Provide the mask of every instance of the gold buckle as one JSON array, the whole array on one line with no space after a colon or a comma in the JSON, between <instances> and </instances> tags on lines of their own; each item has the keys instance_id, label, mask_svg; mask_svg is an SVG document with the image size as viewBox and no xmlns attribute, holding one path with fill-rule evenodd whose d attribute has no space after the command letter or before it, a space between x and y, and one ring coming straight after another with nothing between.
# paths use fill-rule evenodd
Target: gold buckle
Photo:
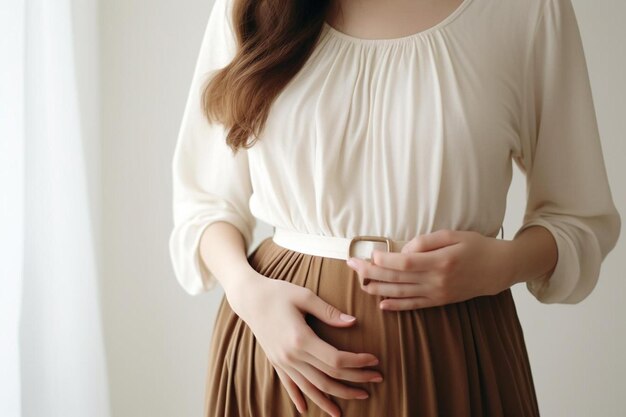
<instances>
[{"instance_id":1,"label":"gold buckle","mask_svg":"<svg viewBox=\"0 0 626 417\"><path fill-rule=\"evenodd\" d=\"M387 252L391 252L391 239L385 237L375 236L359 235L352 238L349 243L348 252L348 258L352 257L351 253L354 243L358 241L368 241L385 242L386 246ZM366 260L370 260L372 258L365 258Z\"/></svg>"}]
</instances>

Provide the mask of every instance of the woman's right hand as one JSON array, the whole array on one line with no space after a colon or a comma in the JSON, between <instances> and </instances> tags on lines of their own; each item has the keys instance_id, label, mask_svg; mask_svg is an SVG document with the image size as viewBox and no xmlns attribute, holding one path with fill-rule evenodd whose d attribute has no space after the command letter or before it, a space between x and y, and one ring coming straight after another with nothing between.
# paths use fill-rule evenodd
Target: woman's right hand
<instances>
[{"instance_id":1,"label":"woman's right hand","mask_svg":"<svg viewBox=\"0 0 626 417\"><path fill-rule=\"evenodd\" d=\"M269 279L253 270L248 273L253 275L244 280L245 291L241 291L241 285L233 286L225 289L225 294L232 309L250 328L278 375L293 402L302 414L307 408L302 392L332 416L341 416L341 411L337 405L327 397L325 393L346 399L367 399L368 393L364 390L341 383L335 379L357 382L370 382L377 377L382 377L378 371L358 368L377 365L379 360L371 353L356 353L339 350L321 339L306 322L304 314L309 313L331 326L346 327L352 326L357 320L353 318L347 322L343 320L341 311L327 303L311 290L279 279Z\"/></svg>"}]
</instances>

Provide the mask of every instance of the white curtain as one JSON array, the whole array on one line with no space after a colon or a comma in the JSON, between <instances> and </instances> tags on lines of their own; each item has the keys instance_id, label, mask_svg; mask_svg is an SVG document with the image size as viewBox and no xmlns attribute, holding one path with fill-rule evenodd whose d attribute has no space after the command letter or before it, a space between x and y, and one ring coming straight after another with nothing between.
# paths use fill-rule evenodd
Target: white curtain
<instances>
[{"instance_id":1,"label":"white curtain","mask_svg":"<svg viewBox=\"0 0 626 417\"><path fill-rule=\"evenodd\" d=\"M81 121L86 117L78 99L76 60L72 22L72 6L70 0L0 0L0 7L0 258L0 417L32 416L95 417L110 415L108 389L99 298L95 230L98 220L93 218L88 195L88 169L84 149L85 143L98 139L82 134Z\"/></svg>"}]
</instances>

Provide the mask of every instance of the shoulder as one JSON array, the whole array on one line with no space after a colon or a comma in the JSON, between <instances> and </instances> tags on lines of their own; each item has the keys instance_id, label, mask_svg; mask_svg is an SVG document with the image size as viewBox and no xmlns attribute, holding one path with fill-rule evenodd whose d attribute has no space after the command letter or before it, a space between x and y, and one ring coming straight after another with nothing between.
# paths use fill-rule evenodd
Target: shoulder
<instances>
[{"instance_id":1,"label":"shoulder","mask_svg":"<svg viewBox=\"0 0 626 417\"><path fill-rule=\"evenodd\" d=\"M468 2L466 13L468 14L467 25L468 30L482 30L476 28L478 26L484 29L485 33L490 33L489 37L493 37L494 33L498 36L502 35L506 38L513 36L527 37L533 30L542 15L543 11L550 2L567 2L572 0L463 0Z\"/></svg>"}]
</instances>

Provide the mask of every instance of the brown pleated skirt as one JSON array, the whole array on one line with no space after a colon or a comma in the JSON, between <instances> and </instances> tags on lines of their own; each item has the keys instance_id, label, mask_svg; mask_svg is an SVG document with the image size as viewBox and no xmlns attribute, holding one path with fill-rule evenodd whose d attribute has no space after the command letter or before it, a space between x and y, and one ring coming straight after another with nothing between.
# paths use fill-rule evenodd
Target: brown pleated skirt
<instances>
[{"instance_id":1,"label":"brown pleated skirt","mask_svg":"<svg viewBox=\"0 0 626 417\"><path fill-rule=\"evenodd\" d=\"M380 359L380 364L372 368L380 371L384 382L360 383L340 380L345 384L363 388L371 395L366 400L331 397L341 410L344 417L351 417L520 416L539 416L537 399L523 334L510 288L494 296L483 296L447 305L403 311L381 311L377 305L383 298L366 293L361 289L356 272L347 266L344 260L309 255L284 248L267 238L249 255L248 260L255 270L270 279L280 279L311 289L328 303L357 318L357 323L350 327L341 328L328 325L308 314L307 320L319 337L341 350L372 353ZM224 296L218 310L210 348L204 414L208 417L256 417L329 416L306 396L307 410L303 415L298 412L274 369L249 328L232 310Z\"/></svg>"}]
</instances>

